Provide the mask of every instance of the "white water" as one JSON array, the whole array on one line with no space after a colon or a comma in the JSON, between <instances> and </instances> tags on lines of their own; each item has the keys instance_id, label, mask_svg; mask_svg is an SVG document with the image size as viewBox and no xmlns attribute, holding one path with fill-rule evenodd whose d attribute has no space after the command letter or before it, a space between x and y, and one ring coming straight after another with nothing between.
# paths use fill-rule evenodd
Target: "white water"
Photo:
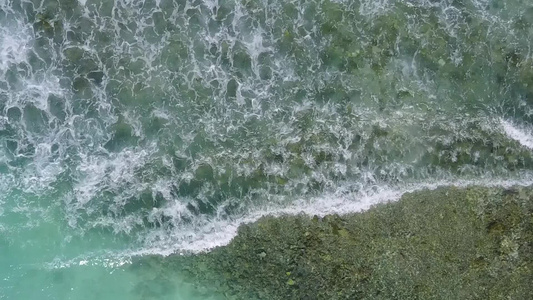
<instances>
[{"instance_id":1,"label":"white water","mask_svg":"<svg viewBox=\"0 0 533 300\"><path fill-rule=\"evenodd\" d=\"M533 150L533 129L529 126L523 126L519 125L507 120L501 119L501 123L504 131L507 136L512 139L515 140L523 146Z\"/></svg>"}]
</instances>

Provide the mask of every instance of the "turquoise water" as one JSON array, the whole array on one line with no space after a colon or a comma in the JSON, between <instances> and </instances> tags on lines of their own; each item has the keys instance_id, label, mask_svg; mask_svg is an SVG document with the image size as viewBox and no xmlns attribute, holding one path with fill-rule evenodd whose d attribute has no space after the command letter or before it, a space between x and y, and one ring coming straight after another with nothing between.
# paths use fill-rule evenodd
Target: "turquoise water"
<instances>
[{"instance_id":1,"label":"turquoise water","mask_svg":"<svg viewBox=\"0 0 533 300\"><path fill-rule=\"evenodd\" d=\"M155 270L139 263L145 255L187 255L229 243L240 223L253 221L265 214L296 213L322 214L358 211L380 201L396 200L403 192L445 184L524 185L533 183L533 109L533 5L526 1L471 0L457 1L388 0L312 1L251 0L225 1L152 0L0 0L0 299L215 299L222 297L191 287L191 281L166 270Z\"/></svg>"}]
</instances>

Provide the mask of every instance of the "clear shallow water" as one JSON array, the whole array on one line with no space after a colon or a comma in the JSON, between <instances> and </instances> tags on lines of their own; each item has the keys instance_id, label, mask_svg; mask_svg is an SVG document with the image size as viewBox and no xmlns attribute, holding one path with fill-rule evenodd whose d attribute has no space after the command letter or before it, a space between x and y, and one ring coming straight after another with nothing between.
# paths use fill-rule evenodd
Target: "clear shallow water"
<instances>
[{"instance_id":1,"label":"clear shallow water","mask_svg":"<svg viewBox=\"0 0 533 300\"><path fill-rule=\"evenodd\" d=\"M60 0L0 1L0 299L204 299L208 297L188 287L183 278L168 276L130 264L132 258L146 255L196 252L227 243L235 234L237 226L265 214L304 211L311 214L357 211L377 202L397 199L402 192L443 184L529 184L533 181L531 149L533 145L531 102L533 98L532 40L533 6L526 1L221 1L135 1Z\"/></svg>"}]
</instances>

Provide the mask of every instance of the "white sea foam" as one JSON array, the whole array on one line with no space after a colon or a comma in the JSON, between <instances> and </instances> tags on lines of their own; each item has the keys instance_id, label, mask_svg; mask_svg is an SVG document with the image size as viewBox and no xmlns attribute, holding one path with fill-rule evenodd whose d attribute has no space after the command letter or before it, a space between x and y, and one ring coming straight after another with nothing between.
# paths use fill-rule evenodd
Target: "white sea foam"
<instances>
[{"instance_id":1,"label":"white sea foam","mask_svg":"<svg viewBox=\"0 0 533 300\"><path fill-rule=\"evenodd\" d=\"M60 87L59 82L59 78L51 74L47 74L45 78L41 80L39 80L32 78L25 80L24 89L14 95L13 99L15 103L12 104L23 105L27 103L32 103L36 107L41 110L47 112L49 111L48 102L48 97L51 95L55 95L61 97L65 95L65 91Z\"/></svg>"},{"instance_id":2,"label":"white sea foam","mask_svg":"<svg viewBox=\"0 0 533 300\"><path fill-rule=\"evenodd\" d=\"M362 1L359 10L360 14L366 16L373 16L371 17L378 16L384 14L388 11L393 7L393 5L392 1L386 0L371 0L367 1Z\"/></svg>"},{"instance_id":3,"label":"white sea foam","mask_svg":"<svg viewBox=\"0 0 533 300\"><path fill-rule=\"evenodd\" d=\"M505 133L508 137L520 143L521 145L530 149L533 149L533 128L530 126L519 125L519 124L503 119L500 119L501 126L502 126Z\"/></svg>"},{"instance_id":4,"label":"white sea foam","mask_svg":"<svg viewBox=\"0 0 533 300\"><path fill-rule=\"evenodd\" d=\"M13 28L0 26L0 74L5 72L12 64L19 64L27 60L27 54L31 49L31 45L32 37L28 28L27 24L23 24L21 21L16 26L16 30Z\"/></svg>"},{"instance_id":5,"label":"white sea foam","mask_svg":"<svg viewBox=\"0 0 533 300\"><path fill-rule=\"evenodd\" d=\"M104 188L109 191L117 191L127 188L124 192L124 197L128 197L144 188L139 178L135 176L135 170L145 164L149 159L154 150L154 147L146 147L144 148L126 149L118 153L108 153L102 149L103 151L100 155L96 154L90 155L84 155L81 162L77 168L78 182L74 185L74 189L77 205L81 208L100 193Z\"/></svg>"}]
</instances>

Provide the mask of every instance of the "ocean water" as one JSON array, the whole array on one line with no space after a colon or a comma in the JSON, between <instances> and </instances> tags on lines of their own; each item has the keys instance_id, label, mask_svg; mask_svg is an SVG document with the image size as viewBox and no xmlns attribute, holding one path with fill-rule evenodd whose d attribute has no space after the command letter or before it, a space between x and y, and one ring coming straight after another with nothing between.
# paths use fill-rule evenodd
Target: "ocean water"
<instances>
[{"instance_id":1,"label":"ocean water","mask_svg":"<svg viewBox=\"0 0 533 300\"><path fill-rule=\"evenodd\" d=\"M149 255L189 255L229 243L241 223L252 222L263 215L302 212L319 215L359 211L379 202L396 200L405 192L442 185L530 185L533 181L533 3L523 0L227 0L0 0L0 299L221 299L194 289L187 278L161 277L161 272L136 266L134 260Z\"/></svg>"}]
</instances>

